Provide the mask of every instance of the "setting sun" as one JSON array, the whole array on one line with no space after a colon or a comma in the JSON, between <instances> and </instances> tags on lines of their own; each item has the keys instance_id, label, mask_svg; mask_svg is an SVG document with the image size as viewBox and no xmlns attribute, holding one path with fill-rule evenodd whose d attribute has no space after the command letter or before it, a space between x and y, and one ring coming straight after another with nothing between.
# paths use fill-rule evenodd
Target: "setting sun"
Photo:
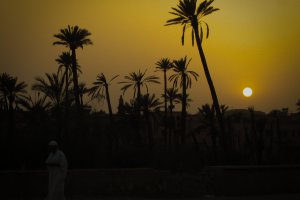
<instances>
[{"instance_id":1,"label":"setting sun","mask_svg":"<svg viewBox=\"0 0 300 200\"><path fill-rule=\"evenodd\" d=\"M251 88L247 87L243 89L243 95L246 97L251 97L253 92Z\"/></svg>"}]
</instances>

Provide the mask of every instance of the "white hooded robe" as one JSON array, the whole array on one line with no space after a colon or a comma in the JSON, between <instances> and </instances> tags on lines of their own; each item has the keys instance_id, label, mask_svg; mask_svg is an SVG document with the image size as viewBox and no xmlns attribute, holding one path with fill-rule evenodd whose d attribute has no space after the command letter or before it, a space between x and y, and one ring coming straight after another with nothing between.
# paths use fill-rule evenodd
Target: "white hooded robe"
<instances>
[{"instance_id":1,"label":"white hooded robe","mask_svg":"<svg viewBox=\"0 0 300 200\"><path fill-rule=\"evenodd\" d=\"M46 160L46 165L49 164L56 164L60 166L48 166L49 176L48 193L47 200L65 200L64 193L64 180L66 176L67 172L68 165L67 160L64 153L60 150L56 150L55 153L51 152Z\"/></svg>"}]
</instances>

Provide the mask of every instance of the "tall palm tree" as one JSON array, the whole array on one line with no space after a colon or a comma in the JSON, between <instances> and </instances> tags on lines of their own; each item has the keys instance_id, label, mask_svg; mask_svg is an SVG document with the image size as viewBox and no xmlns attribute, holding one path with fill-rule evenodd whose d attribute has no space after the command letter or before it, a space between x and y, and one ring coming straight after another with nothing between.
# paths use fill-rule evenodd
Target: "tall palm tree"
<instances>
[{"instance_id":1,"label":"tall palm tree","mask_svg":"<svg viewBox=\"0 0 300 200\"><path fill-rule=\"evenodd\" d=\"M156 63L155 62L157 71L162 71L164 75L164 95L166 98L167 86L167 72L170 68L171 70L171 62L169 58L163 58L161 59L157 62ZM167 115L167 109L168 111L167 104L167 100L168 99L164 98L165 118L164 122L165 124L165 131L167 128L167 121L166 123Z\"/></svg>"},{"instance_id":2,"label":"tall palm tree","mask_svg":"<svg viewBox=\"0 0 300 200\"><path fill-rule=\"evenodd\" d=\"M9 130L10 138L12 138L13 137L15 125L14 124L14 110L17 105L16 105L19 100L22 99L26 98L25 93L27 93L25 89L28 85L24 83L26 82L18 82L18 78L10 75L6 73L2 73L0 76L0 97L4 103L5 108L9 113Z\"/></svg>"},{"instance_id":3,"label":"tall palm tree","mask_svg":"<svg viewBox=\"0 0 300 200\"><path fill-rule=\"evenodd\" d=\"M186 93L188 88L191 88L192 84L192 77L197 81L198 74L194 71L188 70L188 66L191 60L191 59L187 61L187 57L185 57L178 60L174 60L171 65L173 70L174 74L169 77L169 81L173 81L173 87L177 87L178 84L182 89L182 105L181 118L182 137L181 139L183 143L184 141L186 129L186 121L187 93Z\"/></svg>"},{"instance_id":4,"label":"tall palm tree","mask_svg":"<svg viewBox=\"0 0 300 200\"><path fill-rule=\"evenodd\" d=\"M80 47L83 49L83 46L93 44L91 40L87 37L91 35L91 34L88 30L79 28L78 26L69 26L68 24L68 28L60 29L60 33L54 35L54 37L58 39L58 41L53 42L53 45L63 45L70 49L70 50L72 54L72 70L73 76L74 90L74 94L76 106L78 111L80 110L79 86L78 79L77 68L76 49Z\"/></svg>"},{"instance_id":5,"label":"tall palm tree","mask_svg":"<svg viewBox=\"0 0 300 200\"><path fill-rule=\"evenodd\" d=\"M175 18L171 19L166 22L166 26L173 25L179 25L183 26L182 36L181 41L184 46L184 42L185 32L186 28L192 27L192 44L194 44L194 40L196 39L198 50L200 56L204 71L210 90L217 117L221 128L223 140L223 147L226 148L225 135L224 125L217 95L209 70L204 52L202 46L202 42L204 34L203 27L204 25L206 28L206 39L209 35L209 27L207 23L202 18L220 9L212 7L211 5L215 0L205 0L197 6L197 0L180 0L176 9L173 6L171 14L176 16Z\"/></svg>"},{"instance_id":6,"label":"tall palm tree","mask_svg":"<svg viewBox=\"0 0 300 200\"><path fill-rule=\"evenodd\" d=\"M110 119L112 122L113 118L113 115L112 110L110 97L109 88L110 83L120 75L117 75L112 78L108 81L103 73L102 73L98 75L96 79L96 82L93 83L94 86L89 90L89 96L90 94L92 99L101 97L106 98L109 112Z\"/></svg>"}]
</instances>

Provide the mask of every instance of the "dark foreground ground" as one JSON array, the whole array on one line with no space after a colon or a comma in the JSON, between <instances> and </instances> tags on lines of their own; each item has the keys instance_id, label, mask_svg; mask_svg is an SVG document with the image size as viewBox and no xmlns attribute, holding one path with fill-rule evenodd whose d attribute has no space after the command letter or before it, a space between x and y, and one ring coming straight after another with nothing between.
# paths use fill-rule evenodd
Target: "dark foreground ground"
<instances>
[{"instance_id":1,"label":"dark foreground ground","mask_svg":"<svg viewBox=\"0 0 300 200\"><path fill-rule=\"evenodd\" d=\"M119 196L113 197L102 196L94 197L82 196L70 197L66 197L66 200L299 200L300 198L300 193L298 194L283 194L271 195L251 196L237 196L233 197L217 196L206 196L199 198L178 198L174 197L158 198L136 197L117 197ZM2 199L5 200L45 200L42 198L13 198L10 198L6 199Z\"/></svg>"}]
</instances>

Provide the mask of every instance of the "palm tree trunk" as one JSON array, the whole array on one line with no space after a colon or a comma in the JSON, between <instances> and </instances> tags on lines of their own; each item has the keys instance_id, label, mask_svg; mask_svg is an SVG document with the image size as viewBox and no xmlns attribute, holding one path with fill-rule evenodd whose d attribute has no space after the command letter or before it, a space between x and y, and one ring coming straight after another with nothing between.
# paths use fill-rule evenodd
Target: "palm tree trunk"
<instances>
[{"instance_id":1,"label":"palm tree trunk","mask_svg":"<svg viewBox=\"0 0 300 200\"><path fill-rule=\"evenodd\" d=\"M169 144L171 148L172 142L172 134L174 130L173 114L173 102L174 101L170 100L170 112L169 127Z\"/></svg>"},{"instance_id":2,"label":"palm tree trunk","mask_svg":"<svg viewBox=\"0 0 300 200\"><path fill-rule=\"evenodd\" d=\"M65 77L66 82L65 91L66 95L65 93L66 97L65 95L66 99L64 100L66 100L65 104L66 108L66 111L68 111L69 105L69 75L68 68L66 68Z\"/></svg>"},{"instance_id":3,"label":"palm tree trunk","mask_svg":"<svg viewBox=\"0 0 300 200\"><path fill-rule=\"evenodd\" d=\"M113 120L113 116L111 104L109 90L108 86L106 84L105 89L106 93L106 97L107 101L109 114L110 119L111 123Z\"/></svg>"},{"instance_id":4,"label":"palm tree trunk","mask_svg":"<svg viewBox=\"0 0 300 200\"><path fill-rule=\"evenodd\" d=\"M79 86L78 81L77 66L76 55L76 51L75 49L71 49L72 53L72 70L73 76L74 90L74 94L76 107L78 112L80 112L81 108L81 106L79 94Z\"/></svg>"},{"instance_id":5,"label":"palm tree trunk","mask_svg":"<svg viewBox=\"0 0 300 200\"><path fill-rule=\"evenodd\" d=\"M181 143L183 144L185 143L186 127L186 97L187 99L186 91L187 87L186 89L186 76L187 75L183 74L183 75L182 79L183 78L182 95L182 107L181 120L182 132L181 139Z\"/></svg>"},{"instance_id":6,"label":"palm tree trunk","mask_svg":"<svg viewBox=\"0 0 300 200\"><path fill-rule=\"evenodd\" d=\"M217 136L214 128L214 124L211 125L213 126L210 135L211 133L212 145L212 149L215 163L216 162L218 161L218 157L217 144Z\"/></svg>"},{"instance_id":7,"label":"palm tree trunk","mask_svg":"<svg viewBox=\"0 0 300 200\"><path fill-rule=\"evenodd\" d=\"M223 148L225 154L226 156L227 151L227 147L226 140L225 131L222 114L221 115L220 107L218 99L214 85L211 77L210 74L204 53L201 42L198 27L198 22L192 25L193 27L194 32L199 54L200 56L204 71L210 90L213 103L216 113L217 118L220 126L221 132L221 140Z\"/></svg>"},{"instance_id":8,"label":"palm tree trunk","mask_svg":"<svg viewBox=\"0 0 300 200\"><path fill-rule=\"evenodd\" d=\"M148 138L150 147L152 149L154 143L153 132L152 125L150 121L149 111L146 111L145 113L145 117L147 125Z\"/></svg>"},{"instance_id":9,"label":"palm tree trunk","mask_svg":"<svg viewBox=\"0 0 300 200\"><path fill-rule=\"evenodd\" d=\"M13 104L13 100L9 99L9 111L8 109L9 115L9 134L8 139L10 143L13 141L15 132L15 120L14 113Z\"/></svg>"},{"instance_id":10,"label":"palm tree trunk","mask_svg":"<svg viewBox=\"0 0 300 200\"><path fill-rule=\"evenodd\" d=\"M108 85L105 85L106 98L108 107L109 115L109 122L110 120L108 135L109 133L108 137L109 143L109 153L110 157L112 156L114 143L117 145L118 141L114 133L113 124L113 116L111 104L109 90Z\"/></svg>"},{"instance_id":11,"label":"palm tree trunk","mask_svg":"<svg viewBox=\"0 0 300 200\"><path fill-rule=\"evenodd\" d=\"M65 135L67 138L68 134L68 125L69 109L69 76L68 67L70 66L66 66L65 77L66 82L65 91L66 94L65 99L66 103L65 101Z\"/></svg>"},{"instance_id":12,"label":"palm tree trunk","mask_svg":"<svg viewBox=\"0 0 300 200\"><path fill-rule=\"evenodd\" d=\"M135 139L135 144L138 144L140 141L141 140L140 129L141 112L141 87L139 83L137 86L137 100L136 98L137 104L137 113L135 113L136 115L135 132L136 132Z\"/></svg>"},{"instance_id":13,"label":"palm tree trunk","mask_svg":"<svg viewBox=\"0 0 300 200\"><path fill-rule=\"evenodd\" d=\"M167 89L167 79L166 70L164 70L164 103L165 111L164 118L165 134L165 144L167 144L167 128L168 130L167 117L168 112L167 109L167 95L166 97Z\"/></svg>"},{"instance_id":14,"label":"palm tree trunk","mask_svg":"<svg viewBox=\"0 0 300 200\"><path fill-rule=\"evenodd\" d=\"M282 153L281 152L282 142L282 136L280 123L279 116L276 116L276 129L277 137L278 141L277 139L278 152Z\"/></svg>"}]
</instances>

